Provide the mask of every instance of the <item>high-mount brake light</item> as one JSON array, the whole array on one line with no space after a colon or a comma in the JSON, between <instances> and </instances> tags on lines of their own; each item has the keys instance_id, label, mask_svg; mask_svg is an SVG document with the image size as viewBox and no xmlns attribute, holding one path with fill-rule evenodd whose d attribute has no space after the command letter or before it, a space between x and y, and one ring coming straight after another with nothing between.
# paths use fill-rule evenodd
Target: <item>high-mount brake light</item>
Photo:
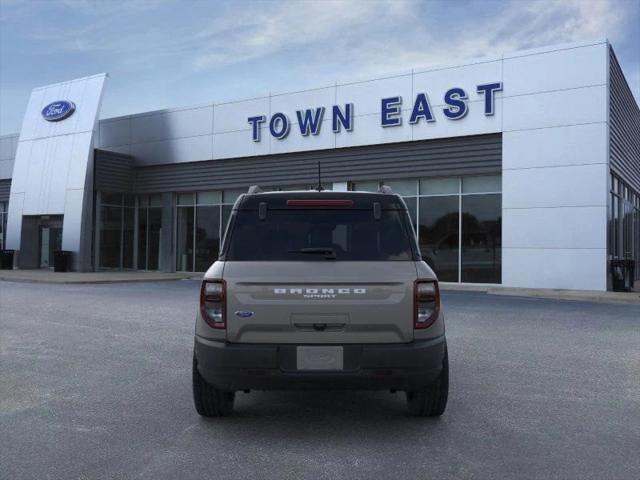
<instances>
[{"instance_id":1,"label":"high-mount brake light","mask_svg":"<svg viewBox=\"0 0 640 480\"><path fill-rule=\"evenodd\" d=\"M427 328L433 324L438 318L440 310L440 296L438 284L437 280L419 280L414 283L414 329L421 329Z\"/></svg>"},{"instance_id":2,"label":"high-mount brake light","mask_svg":"<svg viewBox=\"0 0 640 480\"><path fill-rule=\"evenodd\" d=\"M215 329L226 329L226 283L222 280L208 280L204 279L202 283L200 295L200 309L203 320L211 327Z\"/></svg>"},{"instance_id":3,"label":"high-mount brake light","mask_svg":"<svg viewBox=\"0 0 640 480\"><path fill-rule=\"evenodd\" d=\"M292 207L313 207L320 208L324 207L341 208L349 208L353 206L353 201L345 199L307 199L309 200L301 199L292 199L287 201L287 206Z\"/></svg>"}]
</instances>

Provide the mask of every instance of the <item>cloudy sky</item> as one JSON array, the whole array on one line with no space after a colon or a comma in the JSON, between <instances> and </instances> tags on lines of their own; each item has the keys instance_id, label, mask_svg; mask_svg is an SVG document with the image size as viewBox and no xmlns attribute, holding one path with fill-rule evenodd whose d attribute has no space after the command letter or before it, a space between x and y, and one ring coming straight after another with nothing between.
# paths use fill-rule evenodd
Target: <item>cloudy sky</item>
<instances>
[{"instance_id":1,"label":"cloudy sky","mask_svg":"<svg viewBox=\"0 0 640 480\"><path fill-rule=\"evenodd\" d=\"M110 73L101 118L156 109L236 99L327 85L340 81L366 78L469 58L487 56L544 45L608 37L612 43L636 98L640 100L640 0L513 0L509 1L317 0L298 1L128 0L0 0L0 134L18 133L31 88L100 72Z\"/></svg>"}]
</instances>

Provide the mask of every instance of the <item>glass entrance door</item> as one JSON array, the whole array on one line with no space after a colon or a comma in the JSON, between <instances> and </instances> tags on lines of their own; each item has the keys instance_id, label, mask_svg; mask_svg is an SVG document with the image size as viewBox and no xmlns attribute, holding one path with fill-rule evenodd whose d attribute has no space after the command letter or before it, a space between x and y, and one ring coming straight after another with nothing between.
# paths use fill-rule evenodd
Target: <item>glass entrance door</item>
<instances>
[{"instance_id":1,"label":"glass entrance door","mask_svg":"<svg viewBox=\"0 0 640 480\"><path fill-rule=\"evenodd\" d=\"M40 268L48 268L50 264L49 251L50 231L49 227L40 227L40 260L39 264Z\"/></svg>"},{"instance_id":2,"label":"glass entrance door","mask_svg":"<svg viewBox=\"0 0 640 480\"><path fill-rule=\"evenodd\" d=\"M61 249L62 243L62 228L52 226L44 225L40 227L40 245L39 264L40 268L50 268L53 264L53 252Z\"/></svg>"}]
</instances>

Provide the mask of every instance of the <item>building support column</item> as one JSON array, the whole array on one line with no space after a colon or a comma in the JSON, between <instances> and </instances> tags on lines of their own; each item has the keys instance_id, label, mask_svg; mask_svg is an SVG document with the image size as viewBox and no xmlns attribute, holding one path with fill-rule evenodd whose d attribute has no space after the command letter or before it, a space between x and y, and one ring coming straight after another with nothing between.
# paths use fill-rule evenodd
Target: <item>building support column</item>
<instances>
[{"instance_id":1,"label":"building support column","mask_svg":"<svg viewBox=\"0 0 640 480\"><path fill-rule=\"evenodd\" d=\"M159 270L166 272L175 272L174 230L174 217L175 213L174 200L174 194L170 192L166 192L162 194L162 228L160 238L160 259L161 263Z\"/></svg>"}]
</instances>

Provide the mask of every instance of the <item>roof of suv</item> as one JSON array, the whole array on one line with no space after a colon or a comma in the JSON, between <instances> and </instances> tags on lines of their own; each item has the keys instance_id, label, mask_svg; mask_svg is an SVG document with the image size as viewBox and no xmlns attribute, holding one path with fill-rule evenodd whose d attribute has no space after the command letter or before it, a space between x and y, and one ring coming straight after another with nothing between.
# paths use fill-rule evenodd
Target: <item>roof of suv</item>
<instances>
[{"instance_id":1,"label":"roof of suv","mask_svg":"<svg viewBox=\"0 0 640 480\"><path fill-rule=\"evenodd\" d=\"M391 193L369 192L353 192L318 191L310 190L308 191L287 191L252 193L242 195L235 206L236 209L247 210L259 209L259 203L265 203L267 208L275 209L298 208L308 208L308 205L290 205L289 200L311 200L322 201L347 200L353 203L346 208L359 209L371 209L375 203L379 203L382 209L393 210L406 210L406 205L399 195ZM345 208L345 205L331 205L329 201L326 205L316 204L315 208Z\"/></svg>"}]
</instances>

